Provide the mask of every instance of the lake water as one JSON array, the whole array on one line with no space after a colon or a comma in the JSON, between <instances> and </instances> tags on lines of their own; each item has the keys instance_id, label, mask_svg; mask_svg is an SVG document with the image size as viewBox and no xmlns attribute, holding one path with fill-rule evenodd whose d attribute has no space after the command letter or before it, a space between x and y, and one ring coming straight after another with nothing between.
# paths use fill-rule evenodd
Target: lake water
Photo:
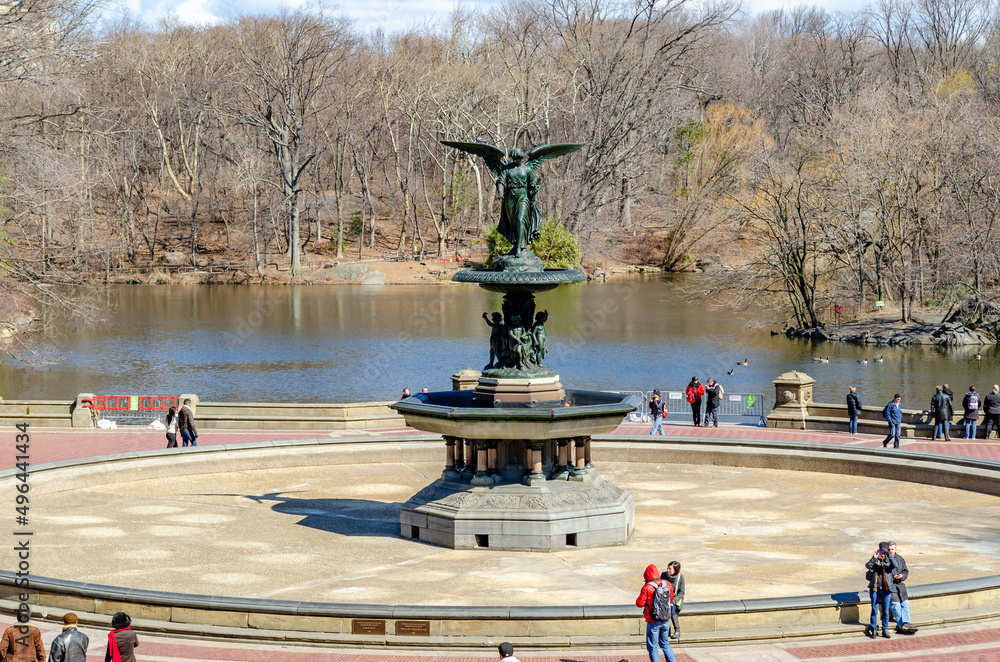
<instances>
[{"instance_id":1,"label":"lake water","mask_svg":"<svg viewBox=\"0 0 1000 662\"><path fill-rule=\"evenodd\" d=\"M71 399L81 392L104 394L173 394L190 391L209 401L341 402L396 399L403 388L450 389L449 375L464 367L482 368L488 360L488 329L481 312L499 310L501 297L472 285L416 286L200 286L115 286L102 290L111 309L105 322L91 327L54 329L45 339L44 350L64 357L59 364L37 367L4 360L0 395L9 399ZM729 393L762 393L773 404L773 378L787 370L799 369L816 378L816 401L842 402L848 386L855 383L866 405L880 406L898 391L904 395L904 407L927 408L935 383L949 382L958 400L972 382L983 391L1000 379L995 348L983 348L981 362L972 359L978 348L869 348L775 337L754 321L767 321L765 311L743 315L684 300L678 280L649 280L571 285L537 296L537 310L549 309L547 365L557 370L567 387L621 390L682 390L692 375L718 378ZM856 362L880 350L886 359L882 364ZM830 355L830 363L813 363L813 355ZM735 363L747 358L747 368Z\"/></svg>"}]
</instances>

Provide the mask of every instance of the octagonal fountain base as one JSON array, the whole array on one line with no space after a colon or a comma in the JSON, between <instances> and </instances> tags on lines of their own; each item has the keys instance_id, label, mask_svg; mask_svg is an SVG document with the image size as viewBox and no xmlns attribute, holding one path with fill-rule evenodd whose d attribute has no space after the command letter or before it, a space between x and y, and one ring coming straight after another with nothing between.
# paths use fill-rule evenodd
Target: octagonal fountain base
<instances>
[{"instance_id":1,"label":"octagonal fountain base","mask_svg":"<svg viewBox=\"0 0 1000 662\"><path fill-rule=\"evenodd\" d=\"M445 466L441 478L414 496L400 509L401 536L451 548L549 551L575 547L597 547L626 543L634 528L634 500L630 494L599 475L590 459L590 436L613 431L625 415L638 404L631 396L615 393L561 388L556 375L541 385L548 390L557 385L561 399L539 401L518 391L533 387L532 380L482 379L476 391L440 392L416 395L393 405L412 427L443 435L446 446Z\"/></svg>"},{"instance_id":2,"label":"octagonal fountain base","mask_svg":"<svg viewBox=\"0 0 1000 662\"><path fill-rule=\"evenodd\" d=\"M412 497L400 510L401 534L404 538L417 539L441 546L456 549L486 548L504 550L552 551L570 548L599 547L626 543L634 528L634 499L629 493L591 471L583 480L548 480L542 485L509 484L486 487L471 487L468 483L440 479Z\"/></svg>"}]
</instances>

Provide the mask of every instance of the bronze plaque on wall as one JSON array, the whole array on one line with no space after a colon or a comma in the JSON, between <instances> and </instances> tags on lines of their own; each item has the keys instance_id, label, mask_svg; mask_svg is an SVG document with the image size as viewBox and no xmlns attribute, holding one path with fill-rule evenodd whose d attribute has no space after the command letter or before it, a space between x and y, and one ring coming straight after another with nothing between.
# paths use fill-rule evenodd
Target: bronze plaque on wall
<instances>
[{"instance_id":1,"label":"bronze plaque on wall","mask_svg":"<svg viewBox=\"0 0 1000 662\"><path fill-rule=\"evenodd\" d=\"M429 621L413 620L397 620L396 625L395 632L397 636L430 636Z\"/></svg>"},{"instance_id":2,"label":"bronze plaque on wall","mask_svg":"<svg viewBox=\"0 0 1000 662\"><path fill-rule=\"evenodd\" d=\"M386 621L374 619L352 619L352 634L359 635L385 635L386 631Z\"/></svg>"}]
</instances>

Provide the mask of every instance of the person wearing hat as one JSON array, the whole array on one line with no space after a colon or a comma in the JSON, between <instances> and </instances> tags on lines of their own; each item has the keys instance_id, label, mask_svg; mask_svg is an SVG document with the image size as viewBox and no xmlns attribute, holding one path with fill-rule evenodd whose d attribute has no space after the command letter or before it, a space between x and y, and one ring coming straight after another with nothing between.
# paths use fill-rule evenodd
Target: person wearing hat
<instances>
[{"instance_id":1,"label":"person wearing hat","mask_svg":"<svg viewBox=\"0 0 1000 662\"><path fill-rule=\"evenodd\" d=\"M699 427L701 423L701 415L702 399L705 394L705 389L696 376L691 378L691 380L686 389L686 397L692 408L694 426Z\"/></svg>"},{"instance_id":2,"label":"person wearing hat","mask_svg":"<svg viewBox=\"0 0 1000 662\"><path fill-rule=\"evenodd\" d=\"M74 613L68 612L64 615L62 632L52 642L49 655L48 662L86 662L86 655L89 643L89 637L78 630L78 616Z\"/></svg>"},{"instance_id":3,"label":"person wearing hat","mask_svg":"<svg viewBox=\"0 0 1000 662\"><path fill-rule=\"evenodd\" d=\"M131 619L125 612L116 612L112 618L113 631L108 634L108 644L104 662L136 662L134 650L139 644L135 633L130 629Z\"/></svg>"},{"instance_id":4,"label":"person wearing hat","mask_svg":"<svg viewBox=\"0 0 1000 662\"><path fill-rule=\"evenodd\" d=\"M901 411L901 395L897 393L893 398L886 406L883 411L883 415L887 422L889 429L887 437L883 441L883 447L887 447L890 440L894 440L894 448L899 448L901 429L902 416Z\"/></svg>"},{"instance_id":5,"label":"person wearing hat","mask_svg":"<svg viewBox=\"0 0 1000 662\"><path fill-rule=\"evenodd\" d=\"M665 408L658 389L654 389L652 397L650 401L650 414L654 420L653 427L649 435L654 435L658 430L660 435L664 435L662 427L662 420L665 415Z\"/></svg>"}]
</instances>

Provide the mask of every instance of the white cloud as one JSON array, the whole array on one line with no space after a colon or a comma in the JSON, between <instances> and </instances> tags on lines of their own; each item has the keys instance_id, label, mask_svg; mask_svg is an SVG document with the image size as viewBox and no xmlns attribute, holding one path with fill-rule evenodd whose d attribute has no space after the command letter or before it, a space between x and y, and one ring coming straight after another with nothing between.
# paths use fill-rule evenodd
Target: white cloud
<instances>
[{"instance_id":1,"label":"white cloud","mask_svg":"<svg viewBox=\"0 0 1000 662\"><path fill-rule=\"evenodd\" d=\"M175 13L180 22L189 25L211 25L221 22L222 18L217 14L209 9L210 0L185 0L176 7Z\"/></svg>"}]
</instances>

